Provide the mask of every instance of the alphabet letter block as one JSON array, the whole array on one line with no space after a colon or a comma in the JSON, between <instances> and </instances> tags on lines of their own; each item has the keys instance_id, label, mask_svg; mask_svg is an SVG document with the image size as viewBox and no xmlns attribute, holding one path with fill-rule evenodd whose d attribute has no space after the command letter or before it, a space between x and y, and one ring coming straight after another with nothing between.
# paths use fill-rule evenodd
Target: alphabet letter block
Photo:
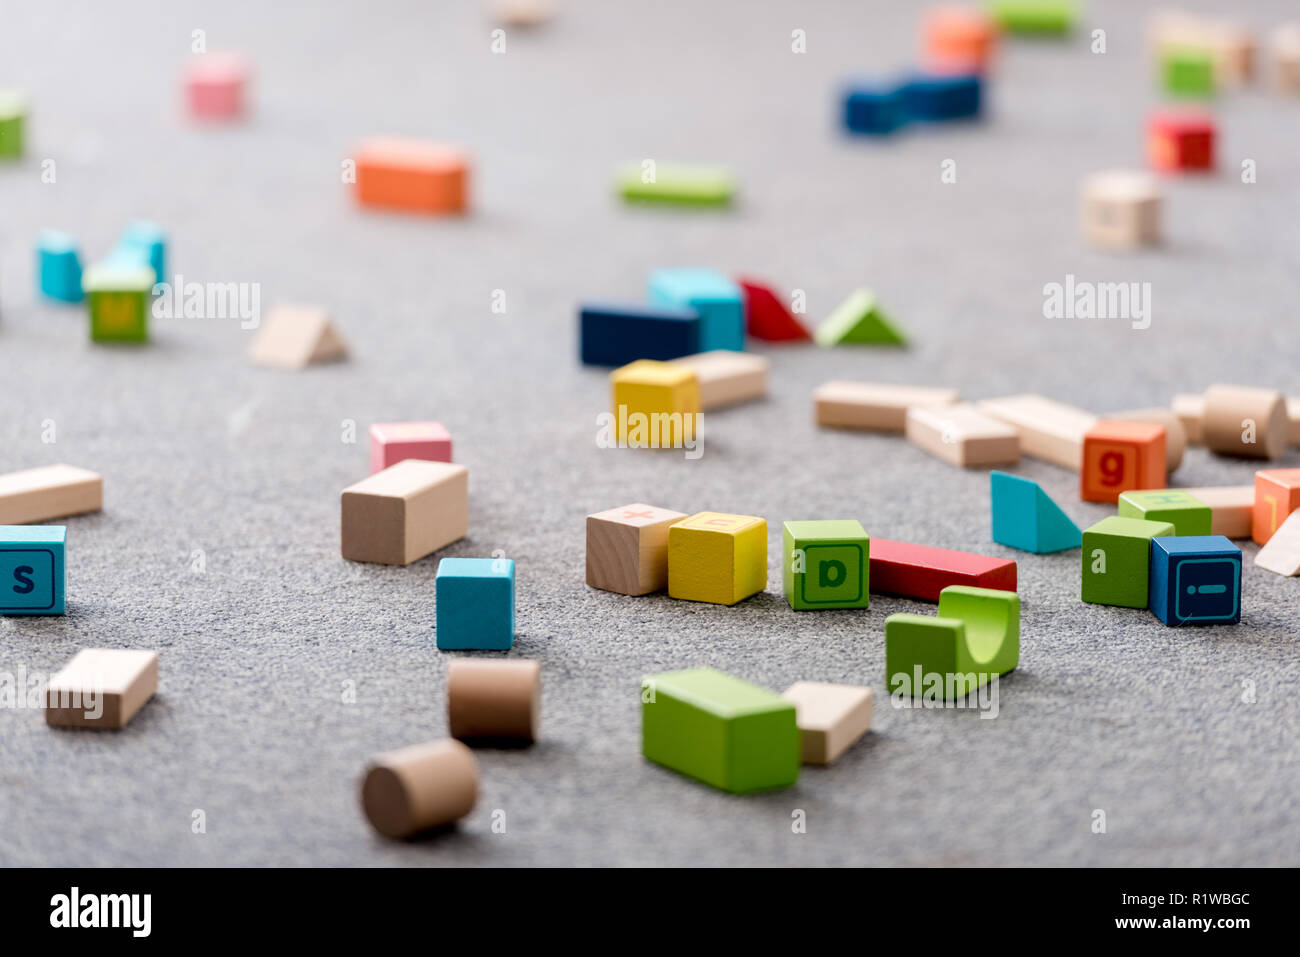
<instances>
[{"instance_id":1,"label":"alphabet letter block","mask_svg":"<svg viewBox=\"0 0 1300 957\"><path fill-rule=\"evenodd\" d=\"M1251 536L1258 545L1265 545L1295 509L1300 509L1300 469L1271 469L1258 471L1255 475L1254 499L1251 528Z\"/></svg>"},{"instance_id":2,"label":"alphabet letter block","mask_svg":"<svg viewBox=\"0 0 1300 957\"><path fill-rule=\"evenodd\" d=\"M66 528L62 526L0 526L0 615L61 615L65 613L65 558Z\"/></svg>"},{"instance_id":3,"label":"alphabet letter block","mask_svg":"<svg viewBox=\"0 0 1300 957\"><path fill-rule=\"evenodd\" d=\"M1137 608L1147 607L1149 599L1149 567L1152 538L1174 535L1174 526L1168 522L1111 516L1084 530L1082 536L1082 573L1081 600L1090 603Z\"/></svg>"},{"instance_id":4,"label":"alphabet letter block","mask_svg":"<svg viewBox=\"0 0 1300 957\"><path fill-rule=\"evenodd\" d=\"M1128 491L1121 494L1118 500L1118 514L1123 517L1171 523L1175 526L1174 536L1206 536L1211 534L1212 513L1209 506L1184 489L1162 489L1149 491Z\"/></svg>"},{"instance_id":5,"label":"alphabet letter block","mask_svg":"<svg viewBox=\"0 0 1300 957\"><path fill-rule=\"evenodd\" d=\"M668 588L670 597L726 605L732 605L763 590L766 584L767 562L767 522L759 517L708 512L700 512L671 526L669 530Z\"/></svg>"},{"instance_id":6,"label":"alphabet letter block","mask_svg":"<svg viewBox=\"0 0 1300 957\"><path fill-rule=\"evenodd\" d=\"M1184 537L1156 537L1152 540L1150 575L1150 609L1165 625L1174 626L1188 624L1232 624L1240 621L1242 551L1222 536Z\"/></svg>"},{"instance_id":7,"label":"alphabet letter block","mask_svg":"<svg viewBox=\"0 0 1300 957\"><path fill-rule=\"evenodd\" d=\"M1166 435L1162 426L1139 422L1102 420L1085 434L1081 475L1081 497L1087 501L1115 503L1120 493L1132 489L1159 489L1165 487L1167 479Z\"/></svg>"},{"instance_id":8,"label":"alphabet letter block","mask_svg":"<svg viewBox=\"0 0 1300 957\"><path fill-rule=\"evenodd\" d=\"M812 521L786 521L783 526L783 580L785 596L792 609L801 610L833 608L869 608L869 537L857 520L817 520Z\"/></svg>"},{"instance_id":9,"label":"alphabet letter block","mask_svg":"<svg viewBox=\"0 0 1300 957\"><path fill-rule=\"evenodd\" d=\"M688 516L683 513L638 502L589 515L586 521L586 581L589 586L627 595L643 595L668 588L669 527Z\"/></svg>"}]
</instances>

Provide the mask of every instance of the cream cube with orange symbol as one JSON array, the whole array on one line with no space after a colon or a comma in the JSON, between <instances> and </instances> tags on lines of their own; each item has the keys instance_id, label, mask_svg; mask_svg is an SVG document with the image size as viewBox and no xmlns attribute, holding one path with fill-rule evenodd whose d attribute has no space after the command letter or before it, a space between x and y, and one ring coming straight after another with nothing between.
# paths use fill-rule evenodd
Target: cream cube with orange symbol
<instances>
[{"instance_id":1,"label":"cream cube with orange symbol","mask_svg":"<svg viewBox=\"0 0 1300 957\"><path fill-rule=\"evenodd\" d=\"M655 360L638 360L611 372L613 411L619 443L631 447L676 448L694 440L697 435L697 416L701 411L698 381L695 371L689 367Z\"/></svg>"},{"instance_id":2,"label":"cream cube with orange symbol","mask_svg":"<svg viewBox=\"0 0 1300 957\"><path fill-rule=\"evenodd\" d=\"M767 522L759 517L711 512L701 512L670 526L668 538L668 589L670 597L726 605L732 605L765 589L767 574Z\"/></svg>"}]
</instances>

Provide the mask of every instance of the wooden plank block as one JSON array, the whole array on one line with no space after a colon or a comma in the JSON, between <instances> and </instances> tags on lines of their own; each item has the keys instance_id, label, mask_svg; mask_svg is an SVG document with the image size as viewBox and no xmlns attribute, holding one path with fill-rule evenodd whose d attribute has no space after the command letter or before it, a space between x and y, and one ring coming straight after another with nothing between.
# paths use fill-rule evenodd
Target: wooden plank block
<instances>
[{"instance_id":1,"label":"wooden plank block","mask_svg":"<svg viewBox=\"0 0 1300 957\"><path fill-rule=\"evenodd\" d=\"M1222 535L1232 540L1251 537L1252 514L1255 504L1255 487L1251 485L1221 487L1191 487L1183 490L1210 507L1211 513L1210 535Z\"/></svg>"},{"instance_id":2,"label":"wooden plank block","mask_svg":"<svg viewBox=\"0 0 1300 957\"><path fill-rule=\"evenodd\" d=\"M1105 418L1112 421L1135 421L1161 425L1165 428L1166 441L1167 470L1171 473L1181 465L1188 440L1183 421L1172 409L1160 408L1147 408L1106 414Z\"/></svg>"},{"instance_id":3,"label":"wooden plank block","mask_svg":"<svg viewBox=\"0 0 1300 957\"><path fill-rule=\"evenodd\" d=\"M642 503L633 503L588 515L586 522L586 581L589 586L627 595L642 595L666 589L668 585L668 531L670 526L688 517L683 513Z\"/></svg>"},{"instance_id":4,"label":"wooden plank block","mask_svg":"<svg viewBox=\"0 0 1300 957\"><path fill-rule=\"evenodd\" d=\"M1116 503L1121 492L1133 489L1163 489L1167 483L1167 459L1165 434L1162 426L1147 423L1100 420L1085 433L1080 481L1081 497L1086 501Z\"/></svg>"},{"instance_id":5,"label":"wooden plank block","mask_svg":"<svg viewBox=\"0 0 1300 957\"><path fill-rule=\"evenodd\" d=\"M1097 417L1091 413L1035 394L1020 394L1004 397L982 400L976 404L979 411L1014 428L1019 437L1021 453L1078 471L1080 467L1084 434L1096 423Z\"/></svg>"},{"instance_id":6,"label":"wooden plank block","mask_svg":"<svg viewBox=\"0 0 1300 957\"><path fill-rule=\"evenodd\" d=\"M395 565L407 565L463 537L468 531L468 469L462 465L408 459L372 475L344 490L341 497L341 550L343 559Z\"/></svg>"},{"instance_id":7,"label":"wooden plank block","mask_svg":"<svg viewBox=\"0 0 1300 957\"><path fill-rule=\"evenodd\" d=\"M660 203L691 206L725 206L732 202L736 189L735 180L730 170L724 167L661 163L648 167L642 162L625 164L616 174L616 190L626 202Z\"/></svg>"},{"instance_id":8,"label":"wooden plank block","mask_svg":"<svg viewBox=\"0 0 1300 957\"><path fill-rule=\"evenodd\" d=\"M1245 386L1215 384L1206 389L1201 439L1207 447L1219 454L1275 460L1283 455L1289 442L1290 428L1284 396L1279 391Z\"/></svg>"},{"instance_id":9,"label":"wooden plank block","mask_svg":"<svg viewBox=\"0 0 1300 957\"><path fill-rule=\"evenodd\" d=\"M766 587L767 564L767 522L759 517L711 512L699 512L669 527L668 592L673 598L727 605L732 605L762 591Z\"/></svg>"},{"instance_id":10,"label":"wooden plank block","mask_svg":"<svg viewBox=\"0 0 1300 957\"><path fill-rule=\"evenodd\" d=\"M781 696L794 704L801 743L801 757L804 764L827 765L838 759L849 747L870 730L873 713L872 691L866 687L819 682L799 681L789 687Z\"/></svg>"},{"instance_id":11,"label":"wooden plank block","mask_svg":"<svg viewBox=\"0 0 1300 957\"><path fill-rule=\"evenodd\" d=\"M955 389L836 380L825 382L813 394L817 425L824 426L896 433L905 431L907 409L912 406L925 407L950 406L958 401L960 393Z\"/></svg>"},{"instance_id":12,"label":"wooden plank block","mask_svg":"<svg viewBox=\"0 0 1300 957\"><path fill-rule=\"evenodd\" d=\"M137 650L86 649L79 652L49 682L46 689L45 713L48 726L122 729L158 689L158 660L156 652Z\"/></svg>"},{"instance_id":13,"label":"wooden plank block","mask_svg":"<svg viewBox=\"0 0 1300 957\"><path fill-rule=\"evenodd\" d=\"M1291 577L1300 574L1300 510L1290 514L1269 539L1267 543L1260 548L1255 560L1256 565L1281 575Z\"/></svg>"},{"instance_id":14,"label":"wooden plank block","mask_svg":"<svg viewBox=\"0 0 1300 957\"><path fill-rule=\"evenodd\" d=\"M452 737L464 740L535 742L539 736L541 699L540 662L531 659L489 660L462 658L448 663L447 675L448 727Z\"/></svg>"},{"instance_id":15,"label":"wooden plank block","mask_svg":"<svg viewBox=\"0 0 1300 957\"><path fill-rule=\"evenodd\" d=\"M450 433L440 422L379 423L373 424L369 428L370 446L370 466L372 474L406 459L446 462L452 462L452 439Z\"/></svg>"},{"instance_id":16,"label":"wooden plank block","mask_svg":"<svg viewBox=\"0 0 1300 957\"><path fill-rule=\"evenodd\" d=\"M1265 545L1291 513L1300 508L1300 468L1285 469L1270 469L1257 471L1255 475L1251 536L1258 545Z\"/></svg>"},{"instance_id":17,"label":"wooden plank block","mask_svg":"<svg viewBox=\"0 0 1300 957\"><path fill-rule=\"evenodd\" d=\"M667 360L698 353L700 349L702 323L699 315L694 309L669 306L651 306L643 304L585 303L580 306L579 324L580 358L584 364L595 365L622 366L640 359Z\"/></svg>"},{"instance_id":18,"label":"wooden plank block","mask_svg":"<svg viewBox=\"0 0 1300 957\"><path fill-rule=\"evenodd\" d=\"M513 646L515 627L515 562L509 559L448 557L440 560L435 577L435 635L439 650L507 650Z\"/></svg>"},{"instance_id":19,"label":"wooden plank block","mask_svg":"<svg viewBox=\"0 0 1300 957\"><path fill-rule=\"evenodd\" d=\"M0 525L0 615L63 615L66 609L66 527L51 525Z\"/></svg>"},{"instance_id":20,"label":"wooden plank block","mask_svg":"<svg viewBox=\"0 0 1300 957\"><path fill-rule=\"evenodd\" d=\"M1083 237L1092 245L1102 249L1123 250L1160 243L1162 195L1155 178L1142 171L1115 169L1097 172L1085 178L1081 187L1081 222Z\"/></svg>"},{"instance_id":21,"label":"wooden plank block","mask_svg":"<svg viewBox=\"0 0 1300 957\"><path fill-rule=\"evenodd\" d=\"M477 800L479 778L477 760L467 746L452 738L412 746L373 757L362 775L361 804L368 821L382 835L396 839L404 839L424 831L453 824L471 811Z\"/></svg>"},{"instance_id":22,"label":"wooden plank block","mask_svg":"<svg viewBox=\"0 0 1300 957\"><path fill-rule=\"evenodd\" d=\"M1204 414L1204 396L1197 394L1175 394L1172 399L1171 408L1182 424L1186 434L1188 444L1195 445L1202 444L1202 426Z\"/></svg>"},{"instance_id":23,"label":"wooden plank block","mask_svg":"<svg viewBox=\"0 0 1300 957\"><path fill-rule=\"evenodd\" d=\"M339 360L346 357L347 349L326 311L320 307L289 305L277 305L267 316L250 346L249 357L254 364L286 370L298 370L310 364Z\"/></svg>"},{"instance_id":24,"label":"wooden plank block","mask_svg":"<svg viewBox=\"0 0 1300 957\"><path fill-rule=\"evenodd\" d=\"M973 405L961 403L942 407L909 407L906 413L905 434L910 442L951 464L967 467L1012 464L1019 462L1020 442L1016 429L977 410Z\"/></svg>"},{"instance_id":25,"label":"wooden plank block","mask_svg":"<svg viewBox=\"0 0 1300 957\"><path fill-rule=\"evenodd\" d=\"M1017 566L1015 561L935 547L872 538L870 555L870 587L873 592L898 595L936 603L943 589L951 585L961 585L1015 591L1017 586Z\"/></svg>"},{"instance_id":26,"label":"wooden plank block","mask_svg":"<svg viewBox=\"0 0 1300 957\"><path fill-rule=\"evenodd\" d=\"M720 408L762 398L766 393L770 361L763 356L729 350L716 350L671 360L673 363L694 370L698 382L700 405L703 410Z\"/></svg>"},{"instance_id":27,"label":"wooden plank block","mask_svg":"<svg viewBox=\"0 0 1300 957\"><path fill-rule=\"evenodd\" d=\"M376 208L426 214L461 214L467 210L470 170L469 157L460 146L400 138L376 138L364 142L356 152L356 198L361 205Z\"/></svg>"},{"instance_id":28,"label":"wooden plank block","mask_svg":"<svg viewBox=\"0 0 1300 957\"><path fill-rule=\"evenodd\" d=\"M64 464L60 464L0 474L0 525L15 525L44 522L54 519L100 511L103 504L103 478L96 472Z\"/></svg>"}]
</instances>

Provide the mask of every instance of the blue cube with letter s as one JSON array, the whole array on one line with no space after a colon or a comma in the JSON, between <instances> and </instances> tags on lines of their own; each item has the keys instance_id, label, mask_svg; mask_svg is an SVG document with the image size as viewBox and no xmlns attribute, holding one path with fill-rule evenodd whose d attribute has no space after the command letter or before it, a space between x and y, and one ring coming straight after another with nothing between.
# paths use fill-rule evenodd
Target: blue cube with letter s
<instances>
[{"instance_id":1,"label":"blue cube with letter s","mask_svg":"<svg viewBox=\"0 0 1300 957\"><path fill-rule=\"evenodd\" d=\"M65 552L66 526L0 526L0 615L60 615L65 613Z\"/></svg>"}]
</instances>

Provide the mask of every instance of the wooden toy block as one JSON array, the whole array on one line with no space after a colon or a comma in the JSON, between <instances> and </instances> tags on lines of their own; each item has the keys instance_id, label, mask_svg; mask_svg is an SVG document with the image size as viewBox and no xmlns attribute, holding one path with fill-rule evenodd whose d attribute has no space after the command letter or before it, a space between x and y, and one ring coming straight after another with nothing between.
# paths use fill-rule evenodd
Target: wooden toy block
<instances>
[{"instance_id":1,"label":"wooden toy block","mask_svg":"<svg viewBox=\"0 0 1300 957\"><path fill-rule=\"evenodd\" d=\"M1105 418L1111 421L1135 421L1161 425L1166 431L1166 444L1167 472L1172 473L1181 465L1188 442L1187 433L1182 420L1173 409L1159 408L1143 409L1108 413Z\"/></svg>"},{"instance_id":2,"label":"wooden toy block","mask_svg":"<svg viewBox=\"0 0 1300 957\"><path fill-rule=\"evenodd\" d=\"M907 123L902 86L895 81L858 80L848 85L842 92L842 120L846 131L852 134L879 136L891 134Z\"/></svg>"},{"instance_id":3,"label":"wooden toy block","mask_svg":"<svg viewBox=\"0 0 1300 957\"><path fill-rule=\"evenodd\" d=\"M951 406L960 399L956 389L833 380L820 385L813 394L817 425L823 426L894 433L904 433L908 408L914 406L928 408Z\"/></svg>"},{"instance_id":4,"label":"wooden toy block","mask_svg":"<svg viewBox=\"0 0 1300 957\"><path fill-rule=\"evenodd\" d=\"M370 426L370 469L373 474L407 459L441 462L452 462L452 438L447 429L438 422L377 423Z\"/></svg>"},{"instance_id":5,"label":"wooden toy block","mask_svg":"<svg viewBox=\"0 0 1300 957\"><path fill-rule=\"evenodd\" d=\"M744 350L744 311L741 289L721 273L706 268L672 268L654 270L648 278L648 299L652 304L691 309L698 313L701 319L699 351L706 352L721 349Z\"/></svg>"},{"instance_id":6,"label":"wooden toy block","mask_svg":"<svg viewBox=\"0 0 1300 957\"><path fill-rule=\"evenodd\" d=\"M1265 545L1260 548L1255 560L1255 565L1284 576L1293 577L1300 573L1300 512L1292 512L1281 524Z\"/></svg>"},{"instance_id":7,"label":"wooden toy block","mask_svg":"<svg viewBox=\"0 0 1300 957\"><path fill-rule=\"evenodd\" d=\"M95 342L143 342L148 340L148 317L150 312L152 291L155 283L153 271L147 267L135 266L124 263L101 263L88 268L83 275L83 288L88 301L91 340Z\"/></svg>"},{"instance_id":8,"label":"wooden toy block","mask_svg":"<svg viewBox=\"0 0 1300 957\"><path fill-rule=\"evenodd\" d=\"M1284 395L1274 390L1217 384L1207 389L1204 395L1205 404L1201 433L1204 444L1215 453L1251 458L1278 459L1284 454L1289 442L1290 427Z\"/></svg>"},{"instance_id":9,"label":"wooden toy block","mask_svg":"<svg viewBox=\"0 0 1300 957\"><path fill-rule=\"evenodd\" d=\"M468 156L459 146L398 138L376 138L364 142L356 152L356 197L361 206L432 215L465 213L468 206L470 163Z\"/></svg>"},{"instance_id":10,"label":"wooden toy block","mask_svg":"<svg viewBox=\"0 0 1300 957\"><path fill-rule=\"evenodd\" d=\"M873 714L873 701L871 688L821 682L799 681L789 687L781 696L794 704L800 737L802 764L830 765L870 730Z\"/></svg>"},{"instance_id":11,"label":"wooden toy block","mask_svg":"<svg viewBox=\"0 0 1300 957\"><path fill-rule=\"evenodd\" d=\"M554 16L554 8L550 0L495 0L492 10L497 21L504 25L518 28L531 29L542 25Z\"/></svg>"},{"instance_id":12,"label":"wooden toy block","mask_svg":"<svg viewBox=\"0 0 1300 957\"><path fill-rule=\"evenodd\" d=\"M1283 93L1292 94L1300 93L1300 22L1285 23L1275 29L1270 36L1270 48L1273 72L1273 79L1276 89Z\"/></svg>"},{"instance_id":13,"label":"wooden toy block","mask_svg":"<svg viewBox=\"0 0 1300 957\"><path fill-rule=\"evenodd\" d=\"M234 53L213 52L196 55L187 66L185 77L186 96L191 116L201 120L226 120L239 116L244 110L246 88L251 75L251 68L244 58Z\"/></svg>"},{"instance_id":14,"label":"wooden toy block","mask_svg":"<svg viewBox=\"0 0 1300 957\"><path fill-rule=\"evenodd\" d=\"M698 312L688 308L587 303L580 306L580 358L583 364L621 366L640 359L667 360L699 353L702 325Z\"/></svg>"},{"instance_id":15,"label":"wooden toy block","mask_svg":"<svg viewBox=\"0 0 1300 957\"><path fill-rule=\"evenodd\" d=\"M778 342L805 341L812 339L811 335L801 322L794 317L782 301L768 286L755 280L741 278L736 280L743 293L745 320L745 331L748 336L765 341Z\"/></svg>"},{"instance_id":16,"label":"wooden toy block","mask_svg":"<svg viewBox=\"0 0 1300 957\"><path fill-rule=\"evenodd\" d=\"M787 787L796 783L800 766L801 744L795 705L777 694L709 667L654 674L642 681L642 753L648 760L732 794Z\"/></svg>"},{"instance_id":17,"label":"wooden toy block","mask_svg":"<svg viewBox=\"0 0 1300 957\"><path fill-rule=\"evenodd\" d=\"M47 298L62 302L77 303L83 300L82 277L82 268L76 242L70 235L52 230L43 230L38 234L37 249L38 290Z\"/></svg>"},{"instance_id":18,"label":"wooden toy block","mask_svg":"<svg viewBox=\"0 0 1300 957\"><path fill-rule=\"evenodd\" d=\"M539 737L541 696L540 662L534 660L488 660L458 659L449 663L447 674L448 725L451 737L466 740L533 742Z\"/></svg>"},{"instance_id":19,"label":"wooden toy block","mask_svg":"<svg viewBox=\"0 0 1300 957\"><path fill-rule=\"evenodd\" d=\"M54 727L84 727L106 729L123 729L156 692L158 684L158 658L156 652L138 650L82 649L47 683L45 695L45 713L47 725Z\"/></svg>"},{"instance_id":20,"label":"wooden toy block","mask_svg":"<svg viewBox=\"0 0 1300 957\"><path fill-rule=\"evenodd\" d=\"M1085 240L1099 248L1117 250L1156 245L1160 242L1162 195L1156 180L1147 173L1128 170L1108 170L1092 174L1084 179L1081 191L1081 211L1082 229Z\"/></svg>"},{"instance_id":21,"label":"wooden toy block","mask_svg":"<svg viewBox=\"0 0 1300 957\"><path fill-rule=\"evenodd\" d=\"M620 168L616 177L616 190L625 202L652 203L691 206L725 206L731 203L737 190L731 170L721 167L657 163L651 173L642 163L630 163Z\"/></svg>"},{"instance_id":22,"label":"wooden toy block","mask_svg":"<svg viewBox=\"0 0 1300 957\"><path fill-rule=\"evenodd\" d=\"M368 821L379 834L395 839L406 839L426 831L451 825L467 815L477 801L479 776L476 758L467 746L453 739L444 739L410 746L373 757L362 775L361 804Z\"/></svg>"},{"instance_id":23,"label":"wooden toy block","mask_svg":"<svg viewBox=\"0 0 1300 957\"><path fill-rule=\"evenodd\" d=\"M66 610L66 528L62 526L30 525L0 525L0 615L63 615Z\"/></svg>"},{"instance_id":24,"label":"wooden toy block","mask_svg":"<svg viewBox=\"0 0 1300 957\"><path fill-rule=\"evenodd\" d=\"M113 259L121 258L149 268L154 272L154 283L162 283L167 280L166 265L166 236L161 227L154 223L143 221L129 223L124 230L112 255Z\"/></svg>"},{"instance_id":25,"label":"wooden toy block","mask_svg":"<svg viewBox=\"0 0 1300 957\"><path fill-rule=\"evenodd\" d=\"M668 585L668 527L689 516L683 513L642 503L634 503L588 515L586 522L586 581L589 586L626 595L642 595L666 589Z\"/></svg>"},{"instance_id":26,"label":"wooden toy block","mask_svg":"<svg viewBox=\"0 0 1300 957\"><path fill-rule=\"evenodd\" d=\"M1016 428L985 414L968 402L940 407L909 407L906 412L905 433L909 441L940 459L965 468L1018 463L1020 454L1020 441Z\"/></svg>"},{"instance_id":27,"label":"wooden toy block","mask_svg":"<svg viewBox=\"0 0 1300 957\"><path fill-rule=\"evenodd\" d=\"M290 371L302 369L311 364L342 360L347 356L347 348L326 311L318 306L279 305L272 309L250 346L249 356L254 364Z\"/></svg>"},{"instance_id":28,"label":"wooden toy block","mask_svg":"<svg viewBox=\"0 0 1300 957\"><path fill-rule=\"evenodd\" d=\"M870 584L872 592L896 595L935 603L945 588L956 585L1015 591L1017 586L1017 566L1015 561L952 550L875 538L870 545Z\"/></svg>"},{"instance_id":29,"label":"wooden toy block","mask_svg":"<svg viewBox=\"0 0 1300 957\"><path fill-rule=\"evenodd\" d=\"M1174 97L1204 99L1212 97L1215 91L1214 77L1215 71L1213 51L1206 47L1184 45L1167 47L1161 51L1161 74L1165 93Z\"/></svg>"},{"instance_id":30,"label":"wooden toy block","mask_svg":"<svg viewBox=\"0 0 1300 957\"><path fill-rule=\"evenodd\" d=\"M853 291L815 330L814 338L818 344L827 347L846 344L889 345L906 346L906 339L881 309L874 293L870 289L863 288Z\"/></svg>"},{"instance_id":31,"label":"wooden toy block","mask_svg":"<svg viewBox=\"0 0 1300 957\"><path fill-rule=\"evenodd\" d=\"M1171 523L1111 516L1084 530L1082 536L1082 571L1081 600L1090 603L1136 608L1147 608L1149 601L1149 562L1152 538L1174 535L1174 527Z\"/></svg>"},{"instance_id":32,"label":"wooden toy block","mask_svg":"<svg viewBox=\"0 0 1300 957\"><path fill-rule=\"evenodd\" d=\"M985 4L997 26L1005 33L1038 36L1065 36L1073 30L1078 14L1078 4L1072 0L988 0Z\"/></svg>"},{"instance_id":33,"label":"wooden toy block","mask_svg":"<svg viewBox=\"0 0 1300 957\"><path fill-rule=\"evenodd\" d=\"M673 363L690 369L696 373L701 410L707 410L726 407L763 398L766 394L770 361L763 356L726 350L717 350L672 360Z\"/></svg>"},{"instance_id":34,"label":"wooden toy block","mask_svg":"<svg viewBox=\"0 0 1300 957\"><path fill-rule=\"evenodd\" d=\"M697 513L669 527L668 590L672 598L726 605L733 605L765 589L767 570L767 523L763 518L705 511Z\"/></svg>"},{"instance_id":35,"label":"wooden toy block","mask_svg":"<svg viewBox=\"0 0 1300 957\"><path fill-rule=\"evenodd\" d=\"M1223 536L1158 537L1152 538L1149 609L1165 624L1171 626L1190 624L1234 624L1240 621L1242 554L1240 549Z\"/></svg>"},{"instance_id":36,"label":"wooden toy block","mask_svg":"<svg viewBox=\"0 0 1300 957\"><path fill-rule=\"evenodd\" d=\"M911 697L933 697L949 701L960 700L1019 664L1019 598L1014 592L952 585L940 594L938 617L896 613L885 620L886 684L891 693Z\"/></svg>"},{"instance_id":37,"label":"wooden toy block","mask_svg":"<svg viewBox=\"0 0 1300 957\"><path fill-rule=\"evenodd\" d=\"M1011 396L982 400L975 405L979 412L1012 426L1019 438L1020 453L1078 471L1081 467L1083 436L1098 420L1092 413L1034 394L1019 394Z\"/></svg>"},{"instance_id":38,"label":"wooden toy block","mask_svg":"<svg viewBox=\"0 0 1300 957\"><path fill-rule=\"evenodd\" d=\"M1163 112L1152 115L1148 122L1147 135L1147 163L1160 172L1211 171L1215 166L1215 123L1211 115L1195 112Z\"/></svg>"},{"instance_id":39,"label":"wooden toy block","mask_svg":"<svg viewBox=\"0 0 1300 957\"><path fill-rule=\"evenodd\" d=\"M1266 544L1290 515L1300 507L1300 468L1260 470L1256 472L1253 490L1251 537L1259 545Z\"/></svg>"},{"instance_id":40,"label":"wooden toy block","mask_svg":"<svg viewBox=\"0 0 1300 957\"><path fill-rule=\"evenodd\" d=\"M857 520L815 520L811 521L788 521L783 523L783 585L785 598L793 610L807 610L869 607L869 562L870 540L862 525Z\"/></svg>"},{"instance_id":41,"label":"wooden toy block","mask_svg":"<svg viewBox=\"0 0 1300 957\"><path fill-rule=\"evenodd\" d=\"M1186 394L1175 394L1172 400L1171 409L1182 424L1187 437L1188 444L1197 445L1203 444L1202 431L1202 426L1204 414L1204 395Z\"/></svg>"},{"instance_id":42,"label":"wooden toy block","mask_svg":"<svg viewBox=\"0 0 1300 957\"><path fill-rule=\"evenodd\" d=\"M1222 535L1231 539L1251 538L1252 517L1255 505L1255 487L1251 485L1219 487L1191 487L1184 490L1209 507L1211 511L1210 535Z\"/></svg>"},{"instance_id":43,"label":"wooden toy block","mask_svg":"<svg viewBox=\"0 0 1300 957\"><path fill-rule=\"evenodd\" d=\"M1035 481L994 470L990 476L992 523L992 538L996 543L1038 554L1046 554L1079 547L1082 536L1078 527Z\"/></svg>"},{"instance_id":44,"label":"wooden toy block","mask_svg":"<svg viewBox=\"0 0 1300 957\"><path fill-rule=\"evenodd\" d=\"M1286 399L1287 413L1289 424L1289 441L1292 446L1300 445L1300 397L1289 397Z\"/></svg>"},{"instance_id":45,"label":"wooden toy block","mask_svg":"<svg viewBox=\"0 0 1300 957\"><path fill-rule=\"evenodd\" d=\"M15 525L43 522L102 510L104 482L99 474L89 470L62 464L12 472L0 475L0 524Z\"/></svg>"},{"instance_id":46,"label":"wooden toy block","mask_svg":"<svg viewBox=\"0 0 1300 957\"><path fill-rule=\"evenodd\" d=\"M613 415L616 421L618 440L636 448L678 448L697 437L697 415L701 410L698 378L693 369L665 362L638 360L612 372L610 376L612 391Z\"/></svg>"},{"instance_id":47,"label":"wooden toy block","mask_svg":"<svg viewBox=\"0 0 1300 957\"><path fill-rule=\"evenodd\" d=\"M24 152L24 130L27 112L27 105L24 97L12 91L0 90L0 161L21 159Z\"/></svg>"},{"instance_id":48,"label":"wooden toy block","mask_svg":"<svg viewBox=\"0 0 1300 957\"><path fill-rule=\"evenodd\" d=\"M1254 72L1255 42L1249 30L1232 21L1193 15L1179 11L1159 13L1152 21L1151 38L1157 60L1164 64L1167 54L1189 49L1211 56L1213 69L1212 82L1215 87L1237 87L1249 82Z\"/></svg>"},{"instance_id":49,"label":"wooden toy block","mask_svg":"<svg viewBox=\"0 0 1300 957\"><path fill-rule=\"evenodd\" d=\"M1122 492L1134 489L1161 489L1167 485L1167 462L1165 433L1162 426L1141 422L1100 420L1085 434L1081 475L1081 497L1087 501L1115 503Z\"/></svg>"},{"instance_id":50,"label":"wooden toy block","mask_svg":"<svg viewBox=\"0 0 1300 957\"><path fill-rule=\"evenodd\" d=\"M1211 534L1212 512L1208 504L1202 501L1185 489L1162 489L1160 490L1128 491L1121 493L1118 499L1118 514L1123 517L1170 523L1174 526L1173 536L1206 536Z\"/></svg>"},{"instance_id":51,"label":"wooden toy block","mask_svg":"<svg viewBox=\"0 0 1300 957\"><path fill-rule=\"evenodd\" d=\"M968 72L951 73L931 70L913 75L902 84L901 91L904 114L907 121L942 122L977 118L981 113L983 77L978 73Z\"/></svg>"},{"instance_id":52,"label":"wooden toy block","mask_svg":"<svg viewBox=\"0 0 1300 957\"><path fill-rule=\"evenodd\" d=\"M436 608L436 645L441 650L507 650L513 645L515 618L515 562L502 558L445 558L440 561L435 578Z\"/></svg>"},{"instance_id":53,"label":"wooden toy block","mask_svg":"<svg viewBox=\"0 0 1300 957\"><path fill-rule=\"evenodd\" d=\"M923 56L929 60L964 63L969 69L980 69L987 65L995 51L997 38L997 25L985 11L975 7L945 6L927 10L922 21L922 36Z\"/></svg>"},{"instance_id":54,"label":"wooden toy block","mask_svg":"<svg viewBox=\"0 0 1300 957\"><path fill-rule=\"evenodd\" d=\"M468 470L462 465L406 459L343 490L341 501L341 550L343 559L394 565L408 565L464 537L468 529Z\"/></svg>"}]
</instances>

